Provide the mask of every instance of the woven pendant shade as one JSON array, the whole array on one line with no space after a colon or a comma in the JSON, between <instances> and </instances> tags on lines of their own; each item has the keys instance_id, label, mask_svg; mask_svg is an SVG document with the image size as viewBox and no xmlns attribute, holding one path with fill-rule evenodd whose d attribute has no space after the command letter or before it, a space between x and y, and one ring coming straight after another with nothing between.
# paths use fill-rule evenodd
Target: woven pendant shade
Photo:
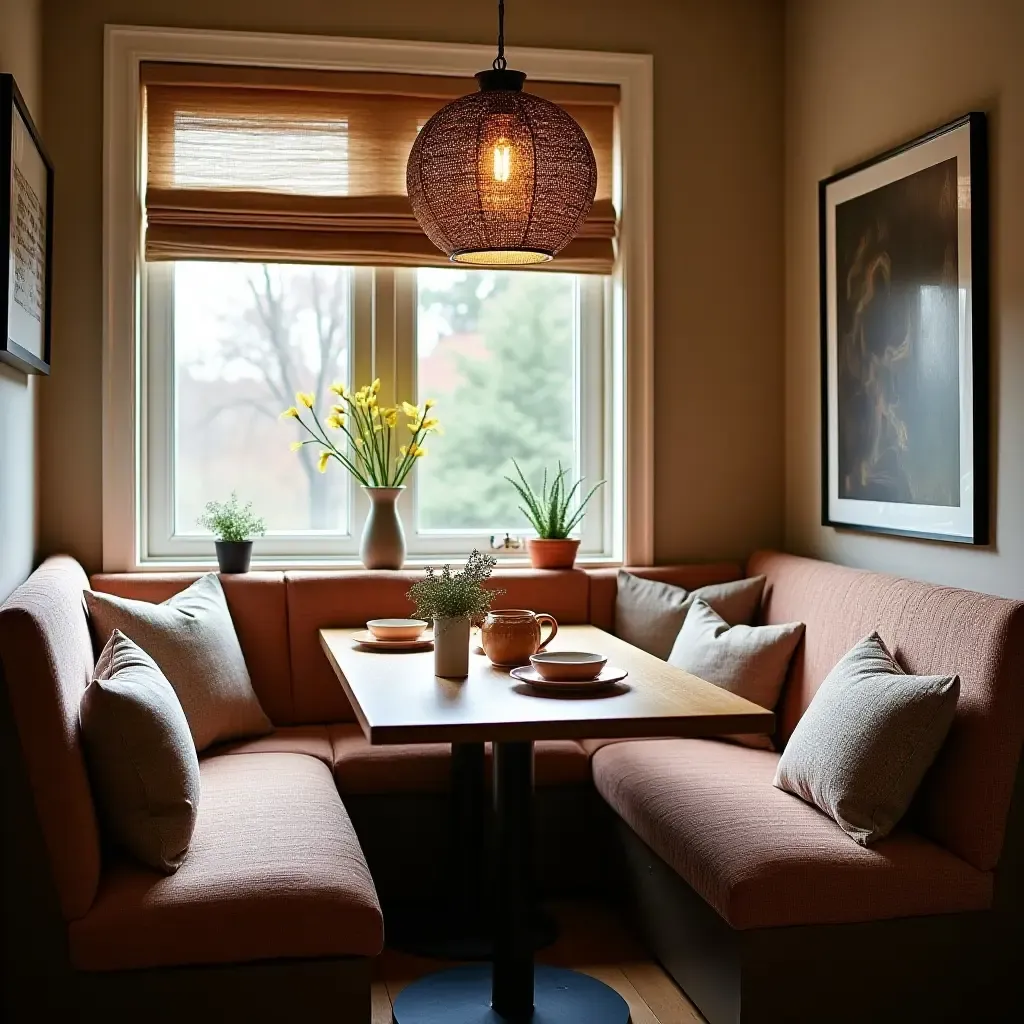
<instances>
[{"instance_id":1,"label":"woven pendant shade","mask_svg":"<svg viewBox=\"0 0 1024 1024\"><path fill-rule=\"evenodd\" d=\"M426 122L412 147L407 168L407 189L415 216L430 241L457 263L497 266L525 265L549 261L579 232L593 204L597 183L597 166L591 145L577 122L558 105L522 90L524 74L502 68L477 74L480 91L447 104Z\"/></svg>"}]
</instances>

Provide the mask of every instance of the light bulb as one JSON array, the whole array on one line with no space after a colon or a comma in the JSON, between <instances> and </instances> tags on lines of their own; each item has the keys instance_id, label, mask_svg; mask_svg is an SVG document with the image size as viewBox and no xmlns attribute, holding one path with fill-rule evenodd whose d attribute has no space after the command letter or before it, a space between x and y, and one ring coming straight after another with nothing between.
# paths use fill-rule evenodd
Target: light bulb
<instances>
[{"instance_id":1,"label":"light bulb","mask_svg":"<svg viewBox=\"0 0 1024 1024\"><path fill-rule=\"evenodd\" d=\"M506 140L500 139L494 144L493 159L493 176L495 181L504 183L510 181L511 171L511 146Z\"/></svg>"}]
</instances>

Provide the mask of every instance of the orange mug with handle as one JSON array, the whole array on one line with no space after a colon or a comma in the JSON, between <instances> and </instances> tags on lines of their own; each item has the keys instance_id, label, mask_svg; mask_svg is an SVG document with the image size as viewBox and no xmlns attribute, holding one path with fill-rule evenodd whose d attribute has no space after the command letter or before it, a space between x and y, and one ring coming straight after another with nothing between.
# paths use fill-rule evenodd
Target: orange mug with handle
<instances>
[{"instance_id":1,"label":"orange mug with handle","mask_svg":"<svg viewBox=\"0 0 1024 1024\"><path fill-rule=\"evenodd\" d=\"M488 613L481 628L481 645L486 655L495 666L509 668L529 664L530 656L547 647L558 631L558 624L554 617L546 613L538 613L525 609L509 609L505 610L493 610ZM542 624L547 624L550 628L548 635L542 640Z\"/></svg>"}]
</instances>

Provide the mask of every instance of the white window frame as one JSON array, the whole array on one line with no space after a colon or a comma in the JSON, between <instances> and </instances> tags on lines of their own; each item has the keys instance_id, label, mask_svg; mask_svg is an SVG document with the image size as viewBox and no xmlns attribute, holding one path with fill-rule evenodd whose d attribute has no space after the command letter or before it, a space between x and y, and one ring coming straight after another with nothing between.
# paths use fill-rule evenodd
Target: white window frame
<instances>
[{"instance_id":1,"label":"white window frame","mask_svg":"<svg viewBox=\"0 0 1024 1024\"><path fill-rule=\"evenodd\" d=\"M209 542L152 558L148 548L153 523L145 506L145 473L153 471L143 405L147 398L143 335L148 316L142 236L144 146L139 74L141 62L149 60L449 75L466 79L469 91L473 74L493 58L490 46L109 26L105 33L104 114L103 566L106 572L210 567ZM612 195L621 220L615 271L600 306L585 301L583 315L606 320L607 351L600 370L583 361L583 393L605 397L581 403L582 417L600 416L606 442L599 467L591 454L583 470L589 478L605 476L610 480L584 539L585 560L597 564L649 564L653 559L653 66L650 55L521 48L511 52L512 63L536 79L617 84L622 95L616 117L616 176ZM355 366L353 380L380 374L395 392L410 393L414 360L399 353L399 338L414 344L415 301L410 272L396 271L393 278L395 323L406 317L389 354L377 325L372 366ZM354 549L313 550L300 544L262 562L267 567L355 565ZM353 530L361 523L360 494L354 487ZM415 494L409 493L406 508L412 510ZM431 554L424 540L421 555Z\"/></svg>"}]
</instances>

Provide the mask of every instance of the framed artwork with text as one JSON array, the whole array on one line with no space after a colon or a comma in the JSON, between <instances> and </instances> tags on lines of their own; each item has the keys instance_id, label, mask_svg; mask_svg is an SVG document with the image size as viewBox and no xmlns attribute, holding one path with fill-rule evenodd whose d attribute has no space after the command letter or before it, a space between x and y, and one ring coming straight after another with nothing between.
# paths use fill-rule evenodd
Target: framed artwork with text
<instances>
[{"instance_id":1,"label":"framed artwork with text","mask_svg":"<svg viewBox=\"0 0 1024 1024\"><path fill-rule=\"evenodd\" d=\"M983 113L971 114L820 182L819 195L822 409L822 523L834 527L973 544L988 543L988 234L986 120Z\"/></svg>"},{"instance_id":2,"label":"framed artwork with text","mask_svg":"<svg viewBox=\"0 0 1024 1024\"><path fill-rule=\"evenodd\" d=\"M26 105L11 75L1 74L0 79L0 227L6 238L6 272L0 302L0 318L3 322L3 333L0 339L0 360L28 373L49 374L52 244L53 170Z\"/></svg>"}]
</instances>

